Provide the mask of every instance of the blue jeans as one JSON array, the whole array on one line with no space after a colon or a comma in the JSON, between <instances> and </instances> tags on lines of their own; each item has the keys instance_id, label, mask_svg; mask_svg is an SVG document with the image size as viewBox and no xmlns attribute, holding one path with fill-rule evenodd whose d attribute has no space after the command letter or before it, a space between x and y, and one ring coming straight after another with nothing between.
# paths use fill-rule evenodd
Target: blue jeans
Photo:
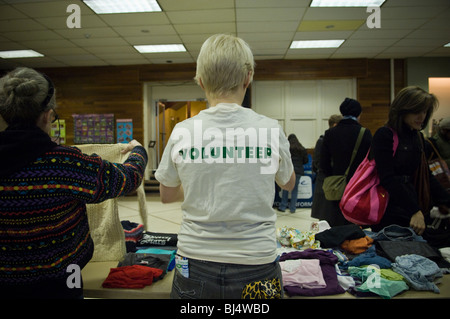
<instances>
[{"instance_id":1,"label":"blue jeans","mask_svg":"<svg viewBox=\"0 0 450 319\"><path fill-rule=\"evenodd\" d=\"M296 175L295 185L292 191L291 192L291 198L289 204L289 208L291 213L294 213L296 209L297 200L298 196L298 189L299 181L301 177L301 175ZM288 204L288 200L289 192L283 189L281 202L279 208L279 209L284 211L287 208Z\"/></svg>"},{"instance_id":2,"label":"blue jeans","mask_svg":"<svg viewBox=\"0 0 450 319\"><path fill-rule=\"evenodd\" d=\"M281 270L278 261L269 264L257 265L241 265L235 264L219 263L192 259L188 259L189 271L189 278L184 277L177 269L174 269L174 277L171 294L171 299L241 299L244 289L250 284L260 281L265 281L273 279L278 279L280 283L278 291L280 299L283 295L282 280Z\"/></svg>"}]
</instances>

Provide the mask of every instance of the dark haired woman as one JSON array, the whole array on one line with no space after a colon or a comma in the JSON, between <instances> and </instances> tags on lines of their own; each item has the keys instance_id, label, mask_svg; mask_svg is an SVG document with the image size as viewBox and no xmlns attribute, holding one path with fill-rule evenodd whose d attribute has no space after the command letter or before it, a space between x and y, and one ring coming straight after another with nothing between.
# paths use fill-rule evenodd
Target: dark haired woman
<instances>
[{"instance_id":1,"label":"dark haired woman","mask_svg":"<svg viewBox=\"0 0 450 319\"><path fill-rule=\"evenodd\" d=\"M51 80L33 69L25 68L17 68L0 79L0 115L9 126L0 133L0 298L83 298L82 287L68 287L67 281L74 268L82 269L93 256L93 242L90 236L85 203L96 203L131 192L141 184L147 161L146 150L136 141L131 141L122 152L131 152L124 164L114 164L103 160L97 155L90 156L83 154L78 148L59 146L51 141L49 134L51 123L57 120L55 94L55 89Z\"/></svg>"},{"instance_id":2,"label":"dark haired woman","mask_svg":"<svg viewBox=\"0 0 450 319\"><path fill-rule=\"evenodd\" d=\"M283 189L280 205L278 209L279 210L284 212L288 206L291 213L295 213L296 209L296 205L298 196L298 186L301 176L304 175L304 170L303 165L308 162L308 155L306 150L303 146L299 141L295 134L291 134L287 137L290 144L290 148L291 158L294 168L295 176L296 176L295 185L291 192L291 198L288 204L289 191Z\"/></svg>"},{"instance_id":3,"label":"dark haired woman","mask_svg":"<svg viewBox=\"0 0 450 319\"><path fill-rule=\"evenodd\" d=\"M431 204L424 204L419 201L419 186L424 186L415 181L415 177L421 163L424 141L420 131L427 126L428 122L438 105L438 101L435 96L418 87L412 86L402 89L396 96L390 107L388 120L386 125L378 129L374 135L371 148L371 155L375 160L381 184L389 192L389 201L388 206L382 219L378 225L373 225L372 230L378 231L387 226L393 224L405 227L411 227L419 235L423 234L426 227L425 219ZM429 187L433 206L448 205L450 200L448 195L445 191L427 170L429 181ZM393 135L395 131L398 136L399 143L394 157L393 155Z\"/></svg>"}]
</instances>

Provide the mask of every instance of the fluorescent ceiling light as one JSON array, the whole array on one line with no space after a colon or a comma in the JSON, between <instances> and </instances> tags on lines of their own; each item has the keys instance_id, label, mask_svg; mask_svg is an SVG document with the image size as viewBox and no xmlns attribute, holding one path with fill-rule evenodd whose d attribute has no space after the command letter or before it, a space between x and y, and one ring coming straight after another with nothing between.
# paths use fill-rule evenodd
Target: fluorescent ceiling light
<instances>
[{"instance_id":1,"label":"fluorescent ceiling light","mask_svg":"<svg viewBox=\"0 0 450 319\"><path fill-rule=\"evenodd\" d=\"M33 50L14 50L10 51L0 51L0 57L5 59L12 58L22 58L39 57L43 57L44 55Z\"/></svg>"},{"instance_id":2,"label":"fluorescent ceiling light","mask_svg":"<svg viewBox=\"0 0 450 319\"><path fill-rule=\"evenodd\" d=\"M450 47L450 43L448 43L443 46L445 47Z\"/></svg>"},{"instance_id":3,"label":"fluorescent ceiling light","mask_svg":"<svg viewBox=\"0 0 450 319\"><path fill-rule=\"evenodd\" d=\"M95 13L100 14L126 13L145 12L158 12L163 11L156 0L83 0L84 3L92 9Z\"/></svg>"},{"instance_id":4,"label":"fluorescent ceiling light","mask_svg":"<svg viewBox=\"0 0 450 319\"><path fill-rule=\"evenodd\" d=\"M290 49L298 49L317 48L336 48L340 46L345 40L303 40L301 41L293 41L291 44Z\"/></svg>"},{"instance_id":5,"label":"fluorescent ceiling light","mask_svg":"<svg viewBox=\"0 0 450 319\"><path fill-rule=\"evenodd\" d=\"M152 53L173 52L186 52L184 45L180 44L166 44L164 45L136 45L134 46L136 50L137 50L141 53Z\"/></svg>"},{"instance_id":6,"label":"fluorescent ceiling light","mask_svg":"<svg viewBox=\"0 0 450 319\"><path fill-rule=\"evenodd\" d=\"M379 7L386 1L384 0L312 0L310 7L368 7L375 6Z\"/></svg>"}]
</instances>

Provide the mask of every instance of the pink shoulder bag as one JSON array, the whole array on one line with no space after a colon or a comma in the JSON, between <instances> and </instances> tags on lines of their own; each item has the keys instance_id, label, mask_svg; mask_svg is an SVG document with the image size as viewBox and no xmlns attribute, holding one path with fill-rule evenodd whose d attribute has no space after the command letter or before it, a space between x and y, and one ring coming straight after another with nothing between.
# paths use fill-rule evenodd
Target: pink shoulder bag
<instances>
[{"instance_id":1,"label":"pink shoulder bag","mask_svg":"<svg viewBox=\"0 0 450 319\"><path fill-rule=\"evenodd\" d=\"M365 158L360 164L352 177L349 181L346 187L340 202L340 207L344 217L349 221L358 225L371 225L378 224L383 216L387 206L389 198L388 192L380 185L380 181L374 159L368 160L370 149ZM394 156L398 146L398 135L393 129L393 154Z\"/></svg>"}]
</instances>

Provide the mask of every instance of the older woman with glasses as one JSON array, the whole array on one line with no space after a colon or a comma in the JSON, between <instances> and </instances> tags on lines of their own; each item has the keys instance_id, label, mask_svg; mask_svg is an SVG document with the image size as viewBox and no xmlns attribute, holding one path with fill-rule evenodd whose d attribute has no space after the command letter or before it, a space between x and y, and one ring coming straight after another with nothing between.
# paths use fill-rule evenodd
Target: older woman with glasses
<instances>
[{"instance_id":1,"label":"older woman with glasses","mask_svg":"<svg viewBox=\"0 0 450 319\"><path fill-rule=\"evenodd\" d=\"M8 126L4 131L0 132L0 298L83 298L82 287L68 288L67 279L72 273L71 268L76 264L81 270L93 256L93 242L90 236L86 208L86 203L96 203L134 191L141 184L147 161L147 154L141 144L134 140L128 144L123 153L132 151L124 164L113 164L95 155L89 156L74 147L59 146L51 140L49 135L51 124L59 118L56 112L55 89L51 79L30 68L17 68L0 79L0 115Z\"/></svg>"}]
</instances>

